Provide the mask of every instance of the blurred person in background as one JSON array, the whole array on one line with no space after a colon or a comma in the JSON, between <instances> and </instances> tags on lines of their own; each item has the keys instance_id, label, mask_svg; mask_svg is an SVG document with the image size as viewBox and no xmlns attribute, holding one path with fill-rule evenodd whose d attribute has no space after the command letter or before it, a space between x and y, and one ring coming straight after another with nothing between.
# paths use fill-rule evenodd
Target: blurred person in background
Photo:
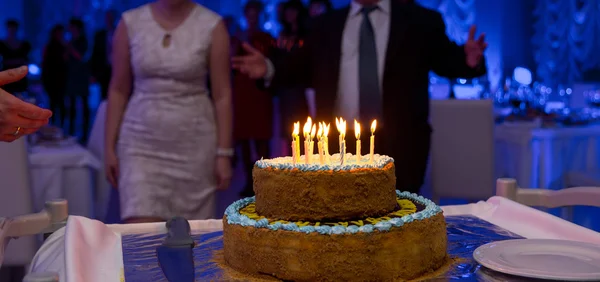
<instances>
[{"instance_id":1,"label":"blurred person in background","mask_svg":"<svg viewBox=\"0 0 600 282\"><path fill-rule=\"evenodd\" d=\"M88 105L90 72L85 57L88 47L88 42L85 33L84 22L77 18L70 19L68 28L71 38L67 45L67 73L66 96L68 100L69 112L69 134L75 137L77 126L77 114L78 98L81 98L82 116L82 137L80 140L84 145L87 140L88 131L90 120L90 109Z\"/></svg>"},{"instance_id":2,"label":"blurred person in background","mask_svg":"<svg viewBox=\"0 0 600 282\"><path fill-rule=\"evenodd\" d=\"M312 18L316 17L329 12L333 10L333 8L332 4L330 0L310 0L309 2L308 9L309 17Z\"/></svg>"},{"instance_id":3,"label":"blurred person in background","mask_svg":"<svg viewBox=\"0 0 600 282\"><path fill-rule=\"evenodd\" d=\"M51 29L49 40L44 49L42 59L42 71L41 78L43 86L49 98L50 109L53 111L52 121L54 125L62 128L64 125L64 120L66 115L65 100L65 96L67 76L67 58L68 58L64 33L64 26L60 25L56 25Z\"/></svg>"},{"instance_id":4,"label":"blurred person in background","mask_svg":"<svg viewBox=\"0 0 600 282\"><path fill-rule=\"evenodd\" d=\"M43 126L47 124L52 112L48 110L40 108L35 105L28 103L17 98L8 92L1 89L6 85L18 81L26 76L29 69L25 66L14 69L0 71L0 141L5 142L11 142L21 137L35 132Z\"/></svg>"},{"instance_id":5,"label":"blurred person in background","mask_svg":"<svg viewBox=\"0 0 600 282\"><path fill-rule=\"evenodd\" d=\"M272 57L275 62L284 62L290 54L303 47L306 34L306 22L308 14L306 9L302 2L298 0L289 0L283 4L282 20L281 24L283 28L277 39L276 46ZM279 107L281 119L281 137L287 140L291 133L290 125L297 121L305 121L309 114L309 110L304 87L285 86L283 87L274 89L275 93L279 98ZM291 155L289 146L282 146L284 152L280 152L284 155Z\"/></svg>"},{"instance_id":6,"label":"blurred person in background","mask_svg":"<svg viewBox=\"0 0 600 282\"><path fill-rule=\"evenodd\" d=\"M105 100L107 97L112 68L111 58L112 56L112 40L116 26L118 17L118 13L114 10L108 10L105 14L105 28L97 31L94 37L94 44L90 61L91 74L94 79L100 86L101 90L102 100Z\"/></svg>"},{"instance_id":7,"label":"blurred person in background","mask_svg":"<svg viewBox=\"0 0 600 282\"><path fill-rule=\"evenodd\" d=\"M472 25L465 45L459 45L448 38L442 15L438 11L431 10L410 1L404 2L393 0L353 0L347 8L333 11L318 18L318 22L303 46L283 63L269 62L262 54L248 45L244 45L247 55L231 59L235 70L240 70L253 78L271 80L270 87L311 87L315 90L317 120L331 121L336 117L342 117L348 120L357 119L367 124L376 118L379 137L375 140L378 153L388 155L397 160L396 164L397 185L400 190L418 193L423 184L428 161L432 130L429 123L429 71L452 79L479 77L486 73L484 55L487 45L483 34L476 38L476 27ZM346 148L351 153L354 149L351 141ZM335 145L336 134L331 141ZM293 122L283 124L289 127Z\"/></svg>"},{"instance_id":8,"label":"blurred person in background","mask_svg":"<svg viewBox=\"0 0 600 282\"><path fill-rule=\"evenodd\" d=\"M256 81L235 71L233 77L234 138L240 150L244 169L246 174L246 184L241 194L244 198L253 196L252 171L256 159L252 157L252 151L256 153L258 159L270 157L269 142L272 137L273 117L272 95L263 87L259 88ZM260 17L263 10L263 2L256 0L252 0L247 2L244 8L244 14L247 24L247 30L238 32L232 40L234 48L238 53L243 52L241 42L247 42L266 56L270 56L274 45L274 39L261 29Z\"/></svg>"},{"instance_id":9,"label":"blurred person in background","mask_svg":"<svg viewBox=\"0 0 600 282\"><path fill-rule=\"evenodd\" d=\"M221 16L190 0L158 0L123 13L116 29L113 44L113 69L108 99L105 141L105 169L109 182L119 190L121 205L121 218L127 223L164 221L174 216L182 216L189 220L214 218L216 210L215 193L217 189L227 189L232 176L231 161L234 151L232 147L232 111L230 70L230 50L229 35ZM206 77L210 74L211 90L209 94Z\"/></svg>"},{"instance_id":10,"label":"blurred person in background","mask_svg":"<svg viewBox=\"0 0 600 282\"><path fill-rule=\"evenodd\" d=\"M31 45L29 42L19 39L18 35L19 27L19 22L13 19L8 19L5 24L6 30L6 38L0 41L0 65L2 66L2 70L6 70L20 67L29 64L29 54L31 50ZM3 89L13 94L27 91L28 85L28 81L26 77L22 79L3 86Z\"/></svg>"}]
</instances>

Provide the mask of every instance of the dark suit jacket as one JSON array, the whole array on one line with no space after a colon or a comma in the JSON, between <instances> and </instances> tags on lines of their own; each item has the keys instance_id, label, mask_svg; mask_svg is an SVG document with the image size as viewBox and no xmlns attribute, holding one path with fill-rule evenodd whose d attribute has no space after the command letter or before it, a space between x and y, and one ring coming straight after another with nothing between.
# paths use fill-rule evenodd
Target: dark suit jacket
<instances>
[{"instance_id":1,"label":"dark suit jacket","mask_svg":"<svg viewBox=\"0 0 600 282\"><path fill-rule=\"evenodd\" d=\"M383 97L383 118L376 132L376 153L389 155L395 159L397 179L399 189L417 192L422 184L429 154L431 128L429 124L429 72L433 71L442 76L453 78L472 78L485 74L485 63L475 70L466 65L466 58L463 46L458 46L447 37L445 25L439 13L415 4L402 4L392 0L390 30L384 70L382 93ZM275 87L304 86L314 88L316 93L317 121L333 122L338 85L342 38L349 7L329 13L316 21L314 25L319 27L312 30L303 47L284 62L274 62L276 71L272 84ZM350 150L354 143L353 131L349 130L346 144ZM369 121L363 121L363 136L368 136ZM333 124L334 129L330 135L333 144L337 133ZM353 121L348 121L349 129L353 128ZM336 153L339 149L331 147L331 151ZM367 143L369 138L363 138L363 144Z\"/></svg>"}]
</instances>

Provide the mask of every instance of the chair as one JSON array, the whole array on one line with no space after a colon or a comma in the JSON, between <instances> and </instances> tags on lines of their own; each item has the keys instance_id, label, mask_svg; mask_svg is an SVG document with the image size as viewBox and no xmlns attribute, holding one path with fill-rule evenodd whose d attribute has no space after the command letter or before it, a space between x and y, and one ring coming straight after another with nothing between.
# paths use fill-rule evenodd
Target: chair
<instances>
[{"instance_id":1,"label":"chair","mask_svg":"<svg viewBox=\"0 0 600 282\"><path fill-rule=\"evenodd\" d=\"M107 101L102 101L98 108L87 146L87 148L95 157L103 162L104 156L105 121L106 113ZM103 168L98 171L96 179L95 210L96 219L104 220L106 216L111 192L111 187L105 177L104 169Z\"/></svg>"},{"instance_id":2,"label":"chair","mask_svg":"<svg viewBox=\"0 0 600 282\"><path fill-rule=\"evenodd\" d=\"M495 162L494 153L494 126L493 105L491 100L431 100L431 123L433 128L431 158L432 198L435 202L439 203L440 198L446 198L476 200L484 200L494 195L493 191L495 176L494 166Z\"/></svg>"},{"instance_id":3,"label":"chair","mask_svg":"<svg viewBox=\"0 0 600 282\"><path fill-rule=\"evenodd\" d=\"M501 178L496 181L496 195L507 198L524 205L529 206L547 208L567 207L578 206L587 206L600 207L600 187L576 187L559 190L553 190L530 188L519 188L515 179L505 178Z\"/></svg>"},{"instance_id":4,"label":"chair","mask_svg":"<svg viewBox=\"0 0 600 282\"><path fill-rule=\"evenodd\" d=\"M0 216L5 217L10 217L37 212L33 210L32 191L30 177L30 172L27 147L26 138L22 138L11 143L0 142ZM6 250L4 266L24 266L30 263L37 250L37 245L35 237L30 236L11 241Z\"/></svg>"}]
</instances>

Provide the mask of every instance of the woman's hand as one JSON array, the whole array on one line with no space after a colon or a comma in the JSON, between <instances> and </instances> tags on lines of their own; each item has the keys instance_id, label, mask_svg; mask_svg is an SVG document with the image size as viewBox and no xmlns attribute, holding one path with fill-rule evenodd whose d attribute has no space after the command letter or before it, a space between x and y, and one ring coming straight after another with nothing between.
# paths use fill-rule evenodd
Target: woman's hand
<instances>
[{"instance_id":1,"label":"woman's hand","mask_svg":"<svg viewBox=\"0 0 600 282\"><path fill-rule=\"evenodd\" d=\"M118 159L116 153L107 151L105 154L105 169L106 177L109 182L113 187L115 189L119 188L118 187L119 167Z\"/></svg>"},{"instance_id":2,"label":"woman's hand","mask_svg":"<svg viewBox=\"0 0 600 282\"><path fill-rule=\"evenodd\" d=\"M228 189L231 181L232 175L232 169L231 158L227 157L218 156L215 163L215 171L217 183L217 190L224 190Z\"/></svg>"},{"instance_id":3,"label":"woman's hand","mask_svg":"<svg viewBox=\"0 0 600 282\"><path fill-rule=\"evenodd\" d=\"M0 141L11 142L24 135L33 133L43 126L47 124L52 112L21 100L11 94L0 89ZM0 86L20 80L28 74L28 67L19 67L21 68L12 69L0 72Z\"/></svg>"}]
</instances>

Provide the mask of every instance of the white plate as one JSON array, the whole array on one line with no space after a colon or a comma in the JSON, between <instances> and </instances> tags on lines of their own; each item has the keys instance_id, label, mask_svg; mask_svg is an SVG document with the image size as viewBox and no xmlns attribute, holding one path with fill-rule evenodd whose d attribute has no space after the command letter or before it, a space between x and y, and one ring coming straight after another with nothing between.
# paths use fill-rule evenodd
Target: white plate
<instances>
[{"instance_id":1,"label":"white plate","mask_svg":"<svg viewBox=\"0 0 600 282\"><path fill-rule=\"evenodd\" d=\"M572 241L537 239L516 239L489 243L476 249L473 255L476 261L487 268L504 273L524 277L568 281L595 281L600 280L600 245Z\"/></svg>"}]
</instances>

